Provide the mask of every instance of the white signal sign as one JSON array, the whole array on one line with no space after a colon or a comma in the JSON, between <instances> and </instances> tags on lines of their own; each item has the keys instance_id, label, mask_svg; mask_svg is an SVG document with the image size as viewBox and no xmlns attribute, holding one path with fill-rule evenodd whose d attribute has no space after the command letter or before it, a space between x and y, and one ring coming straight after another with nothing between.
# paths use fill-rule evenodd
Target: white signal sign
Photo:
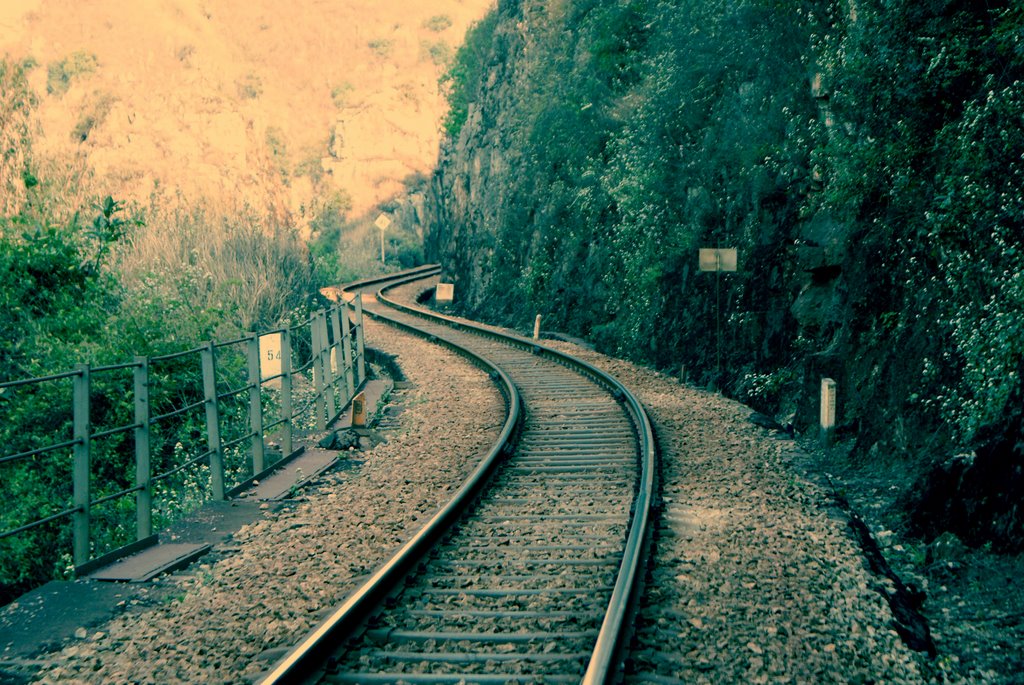
<instances>
[{"instance_id":1,"label":"white signal sign","mask_svg":"<svg viewBox=\"0 0 1024 685\"><path fill-rule=\"evenodd\" d=\"M701 271L718 271L733 272L737 271L737 250L734 248L699 248L699 267Z\"/></svg>"}]
</instances>

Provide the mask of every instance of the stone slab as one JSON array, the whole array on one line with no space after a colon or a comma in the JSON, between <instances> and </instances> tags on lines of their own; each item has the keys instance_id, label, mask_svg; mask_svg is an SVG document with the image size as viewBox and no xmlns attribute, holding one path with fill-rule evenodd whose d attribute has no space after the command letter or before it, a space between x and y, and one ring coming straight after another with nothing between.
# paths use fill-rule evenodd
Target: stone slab
<instances>
[{"instance_id":1,"label":"stone slab","mask_svg":"<svg viewBox=\"0 0 1024 685\"><path fill-rule=\"evenodd\" d=\"M123 609L130 600L139 596L141 586L98 582L86 579L72 581L52 581L20 597L0 610L0 670L4 661L29 658L46 650L55 648L74 635L77 630L90 628L104 623Z\"/></svg>"},{"instance_id":2,"label":"stone slab","mask_svg":"<svg viewBox=\"0 0 1024 685\"><path fill-rule=\"evenodd\" d=\"M330 468L339 458L340 452L313 447L305 450L302 454L254 485L244 493L238 499L247 500L268 501L284 499L290 495L293 487L305 482Z\"/></svg>"},{"instance_id":3,"label":"stone slab","mask_svg":"<svg viewBox=\"0 0 1024 685\"><path fill-rule=\"evenodd\" d=\"M163 573L183 568L212 548L211 544L179 543L165 543L153 546L94 572L88 577L94 580L129 582L145 582Z\"/></svg>"}]
</instances>

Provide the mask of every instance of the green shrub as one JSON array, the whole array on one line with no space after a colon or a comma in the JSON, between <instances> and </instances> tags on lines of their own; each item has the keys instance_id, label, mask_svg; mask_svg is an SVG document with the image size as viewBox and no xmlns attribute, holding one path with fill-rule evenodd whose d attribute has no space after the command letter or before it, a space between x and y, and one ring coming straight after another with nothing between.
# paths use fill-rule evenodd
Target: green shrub
<instances>
[{"instance_id":1,"label":"green shrub","mask_svg":"<svg viewBox=\"0 0 1024 685\"><path fill-rule=\"evenodd\" d=\"M95 72L98 67L97 57L93 54L82 51L76 51L64 59L57 62L49 63L47 71L47 92L52 95L62 96L69 88L73 80L80 75Z\"/></svg>"},{"instance_id":2,"label":"green shrub","mask_svg":"<svg viewBox=\"0 0 1024 685\"><path fill-rule=\"evenodd\" d=\"M425 41L421 42L421 54L424 58L428 59L434 64L438 66L446 66L451 62L453 53L450 45L443 39L438 41Z\"/></svg>"},{"instance_id":3,"label":"green shrub","mask_svg":"<svg viewBox=\"0 0 1024 685\"><path fill-rule=\"evenodd\" d=\"M491 11L485 18L471 26L467 31L463 44L456 53L449 69L441 76L439 83L447 97L449 110L443 121L443 128L448 135L453 138L457 137L468 116L468 105L475 97L490 57L490 53L499 17L497 11Z\"/></svg>"},{"instance_id":4,"label":"green shrub","mask_svg":"<svg viewBox=\"0 0 1024 685\"><path fill-rule=\"evenodd\" d=\"M240 98L245 99L257 99L263 94L263 87L261 78L254 73L250 72L240 79L236 84L236 89Z\"/></svg>"},{"instance_id":5,"label":"green shrub","mask_svg":"<svg viewBox=\"0 0 1024 685\"><path fill-rule=\"evenodd\" d=\"M334 104L338 109L345 107L348 103L348 99L354 88L353 84L347 81L346 81L341 84L333 87L331 91L331 97Z\"/></svg>"},{"instance_id":6,"label":"green shrub","mask_svg":"<svg viewBox=\"0 0 1024 685\"><path fill-rule=\"evenodd\" d=\"M367 46L377 57L384 58L391 54L394 44L393 40L387 39L375 39L368 42Z\"/></svg>"},{"instance_id":7,"label":"green shrub","mask_svg":"<svg viewBox=\"0 0 1024 685\"><path fill-rule=\"evenodd\" d=\"M106 119L115 101L112 95L104 93L97 93L94 99L85 108L71 133L72 140L78 142L85 142L94 128L101 125Z\"/></svg>"},{"instance_id":8,"label":"green shrub","mask_svg":"<svg viewBox=\"0 0 1024 685\"><path fill-rule=\"evenodd\" d=\"M439 15L435 15L424 21L422 25L425 29L436 32L444 31L452 26L452 21L448 15L443 14Z\"/></svg>"}]
</instances>

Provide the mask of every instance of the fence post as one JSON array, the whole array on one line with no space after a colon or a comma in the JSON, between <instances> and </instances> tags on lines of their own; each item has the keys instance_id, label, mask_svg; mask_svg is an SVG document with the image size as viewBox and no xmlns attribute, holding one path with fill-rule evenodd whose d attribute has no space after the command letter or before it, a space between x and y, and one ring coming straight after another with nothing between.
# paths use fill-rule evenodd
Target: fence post
<instances>
[{"instance_id":1,"label":"fence post","mask_svg":"<svg viewBox=\"0 0 1024 685\"><path fill-rule=\"evenodd\" d=\"M366 377L365 363L364 321L362 299L362 292L356 294L355 302L356 322L356 352L357 360L356 373L356 384L360 386Z\"/></svg>"},{"instance_id":2,"label":"fence post","mask_svg":"<svg viewBox=\"0 0 1024 685\"><path fill-rule=\"evenodd\" d=\"M316 324L320 331L320 338L322 343L321 356L321 367L324 373L324 380L326 411L327 420L332 421L335 416L335 403L334 390L335 386L334 375L331 365L331 347L328 332L326 311L321 310L316 317Z\"/></svg>"},{"instance_id":3,"label":"fence post","mask_svg":"<svg viewBox=\"0 0 1024 685\"><path fill-rule=\"evenodd\" d=\"M253 476L265 470L265 449L263 431L262 398L262 381L260 365L260 358L259 337L255 330L247 344L248 360L250 419L250 428L253 435L252 440L252 458Z\"/></svg>"},{"instance_id":4,"label":"fence post","mask_svg":"<svg viewBox=\"0 0 1024 685\"><path fill-rule=\"evenodd\" d=\"M281 335L281 411L284 422L282 426L282 457L287 457L293 452L292 437L293 433L292 400L292 356L290 334L290 329L286 328Z\"/></svg>"},{"instance_id":5,"label":"fence post","mask_svg":"<svg viewBox=\"0 0 1024 685\"><path fill-rule=\"evenodd\" d=\"M137 522L137 539L141 540L152 535L152 509L150 425L151 411L149 396L149 358L136 356L133 373L134 379L134 414L135 426L134 433L136 468L136 486L140 489L136 492Z\"/></svg>"},{"instance_id":6,"label":"fence post","mask_svg":"<svg viewBox=\"0 0 1024 685\"><path fill-rule=\"evenodd\" d=\"M338 366L337 378L339 382L339 409L344 407L352 397L352 393L348 390L349 378L343 351L348 339L342 337L340 320L343 305L332 307L329 313L331 326L335 342L332 348L332 362ZM340 380L344 375L346 382L344 386L340 385Z\"/></svg>"},{"instance_id":7,"label":"fence post","mask_svg":"<svg viewBox=\"0 0 1024 685\"><path fill-rule=\"evenodd\" d=\"M345 378L348 399L351 399L355 393L354 367L349 315L347 305L343 304L340 315L342 331L342 348Z\"/></svg>"},{"instance_id":8,"label":"fence post","mask_svg":"<svg viewBox=\"0 0 1024 685\"><path fill-rule=\"evenodd\" d=\"M214 344L211 340L201 349L201 355L206 415L208 449L210 453L210 483L212 500L225 500L223 453L219 425L219 407L216 380L216 353Z\"/></svg>"},{"instance_id":9,"label":"fence post","mask_svg":"<svg viewBox=\"0 0 1024 685\"><path fill-rule=\"evenodd\" d=\"M76 369L77 373L73 378L73 396L72 400L73 420L74 457L73 470L73 501L76 508L73 520L73 561L76 566L81 566L89 560L90 554L90 385L90 366L80 364Z\"/></svg>"},{"instance_id":10,"label":"fence post","mask_svg":"<svg viewBox=\"0 0 1024 685\"><path fill-rule=\"evenodd\" d=\"M320 329L318 323L318 316L314 315L310 322L310 330L312 353L312 368L315 397L315 403L316 425L318 430L322 431L326 429L324 394L322 358L322 343L320 339Z\"/></svg>"}]
</instances>

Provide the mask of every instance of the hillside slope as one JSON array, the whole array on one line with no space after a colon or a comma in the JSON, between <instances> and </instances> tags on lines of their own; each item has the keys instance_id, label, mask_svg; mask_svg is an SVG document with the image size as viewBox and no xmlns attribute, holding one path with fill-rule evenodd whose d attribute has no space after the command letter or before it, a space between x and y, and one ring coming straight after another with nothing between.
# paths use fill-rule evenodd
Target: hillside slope
<instances>
[{"instance_id":1,"label":"hillside slope","mask_svg":"<svg viewBox=\"0 0 1024 685\"><path fill-rule=\"evenodd\" d=\"M200 201L229 210L245 205L302 218L313 197L341 191L350 198L355 215L401 191L403 177L428 171L436 158L440 118L447 107L436 83L446 61L469 25L486 11L492 0L439 0L430 4L406 0L339 2L304 0L300 2L175 0L73 2L69 0L9 0L0 6L0 56L35 65L29 77L39 99L36 153L66 158L81 155L96 175L98 192L145 204L153 196L191 204Z\"/></svg>"}]
</instances>

